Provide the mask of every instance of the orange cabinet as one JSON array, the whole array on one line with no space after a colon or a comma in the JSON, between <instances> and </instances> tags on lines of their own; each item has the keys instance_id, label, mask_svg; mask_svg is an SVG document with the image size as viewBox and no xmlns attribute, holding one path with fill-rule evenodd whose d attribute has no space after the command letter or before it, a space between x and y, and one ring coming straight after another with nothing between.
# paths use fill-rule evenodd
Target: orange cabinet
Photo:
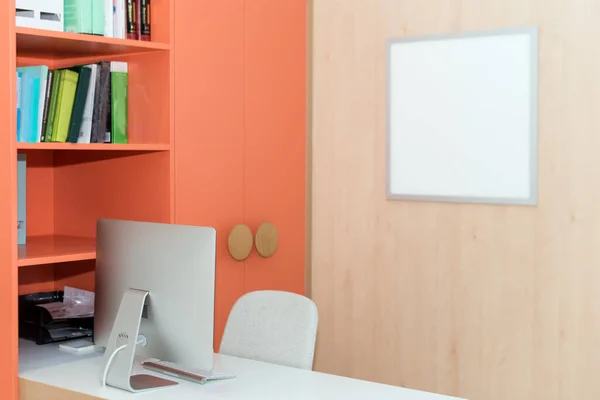
<instances>
[{"instance_id":1,"label":"orange cabinet","mask_svg":"<svg viewBox=\"0 0 600 400\"><path fill-rule=\"evenodd\" d=\"M306 163L306 1L296 0L254 0L246 2L245 41L245 212L246 222L254 232L262 222L269 221L275 225L279 233L279 248L273 257L263 259L254 251L248 259L246 265L246 290L277 289L303 293L305 287Z\"/></svg>"},{"instance_id":2,"label":"orange cabinet","mask_svg":"<svg viewBox=\"0 0 600 400\"><path fill-rule=\"evenodd\" d=\"M306 92L306 3L299 0L233 0L203 1L180 1L175 4L175 60L174 79L175 107L175 223L214 226L217 230L217 264L215 342L217 349L230 308L244 292L261 289L276 289L303 293L305 285L305 258ZM255 232L262 222L272 222L279 231L279 247L271 258L261 258L254 249L249 258L243 262L234 261L228 253L227 242L229 232L236 224L245 223Z\"/></svg>"}]
</instances>

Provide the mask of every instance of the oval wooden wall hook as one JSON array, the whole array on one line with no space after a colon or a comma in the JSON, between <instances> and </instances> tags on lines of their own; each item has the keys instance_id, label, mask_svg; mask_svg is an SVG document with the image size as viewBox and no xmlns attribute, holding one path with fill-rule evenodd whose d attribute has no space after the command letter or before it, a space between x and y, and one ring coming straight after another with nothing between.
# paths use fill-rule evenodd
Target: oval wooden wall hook
<instances>
[{"instance_id":1,"label":"oval wooden wall hook","mask_svg":"<svg viewBox=\"0 0 600 400\"><path fill-rule=\"evenodd\" d=\"M239 261L243 261L249 256L252 249L253 243L253 236L251 231L249 227L243 224L239 224L232 228L228 238L228 248L231 255L235 260Z\"/></svg>"},{"instance_id":2,"label":"oval wooden wall hook","mask_svg":"<svg viewBox=\"0 0 600 400\"><path fill-rule=\"evenodd\" d=\"M255 236L255 245L258 252L260 256L267 258L272 256L276 252L278 245L278 233L277 229L274 224L269 222L265 222L259 226Z\"/></svg>"}]
</instances>

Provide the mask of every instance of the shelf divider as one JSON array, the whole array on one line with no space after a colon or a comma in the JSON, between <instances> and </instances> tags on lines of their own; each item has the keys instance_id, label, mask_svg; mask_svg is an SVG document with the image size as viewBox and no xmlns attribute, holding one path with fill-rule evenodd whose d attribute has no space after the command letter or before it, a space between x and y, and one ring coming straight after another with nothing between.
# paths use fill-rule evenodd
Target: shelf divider
<instances>
[{"instance_id":1,"label":"shelf divider","mask_svg":"<svg viewBox=\"0 0 600 400\"><path fill-rule=\"evenodd\" d=\"M165 51L170 49L170 45L165 43L126 39L119 39L101 36L20 27L16 27L16 43L17 57L36 57L69 58L91 56L98 56L156 51Z\"/></svg>"},{"instance_id":2,"label":"shelf divider","mask_svg":"<svg viewBox=\"0 0 600 400\"><path fill-rule=\"evenodd\" d=\"M48 235L44 236L39 236L27 237L27 244L18 246L18 267L78 261L83 260L96 259L96 243L95 238L88 238L72 236L54 235Z\"/></svg>"}]
</instances>

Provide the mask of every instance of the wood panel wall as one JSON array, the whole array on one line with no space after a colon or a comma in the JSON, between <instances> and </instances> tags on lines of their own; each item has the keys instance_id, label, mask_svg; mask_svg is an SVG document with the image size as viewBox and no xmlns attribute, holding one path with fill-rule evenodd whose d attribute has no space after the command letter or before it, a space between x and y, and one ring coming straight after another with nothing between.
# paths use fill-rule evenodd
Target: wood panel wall
<instances>
[{"instance_id":1,"label":"wood panel wall","mask_svg":"<svg viewBox=\"0 0 600 400\"><path fill-rule=\"evenodd\" d=\"M312 296L319 307L320 321L315 369L464 397L473 400L591 400L600 398L600 210L600 2L589 0L322 0L314 1L312 219ZM535 207L471 205L385 201L385 39L394 37L501 28L536 24L540 28L539 205Z\"/></svg>"}]
</instances>

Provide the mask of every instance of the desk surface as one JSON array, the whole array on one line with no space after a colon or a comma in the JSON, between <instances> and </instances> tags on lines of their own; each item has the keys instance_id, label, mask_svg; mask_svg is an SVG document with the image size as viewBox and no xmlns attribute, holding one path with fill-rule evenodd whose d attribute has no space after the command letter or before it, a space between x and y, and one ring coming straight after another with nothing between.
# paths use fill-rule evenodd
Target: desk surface
<instances>
[{"instance_id":1,"label":"desk surface","mask_svg":"<svg viewBox=\"0 0 600 400\"><path fill-rule=\"evenodd\" d=\"M114 388L102 388L100 384L100 372L102 365L102 356L96 352L81 355L63 352L55 345L37 346L33 343L20 340L19 377L34 382L99 398L122 400L129 400L136 398L142 400L175 399L306 399L341 399L368 398L403 400L458 400L456 398L326 374L216 354L215 359L215 369L237 375L235 379L209 382L204 386L181 380L177 386L136 395ZM153 373L144 369L139 364L134 366L134 373Z\"/></svg>"}]
</instances>

